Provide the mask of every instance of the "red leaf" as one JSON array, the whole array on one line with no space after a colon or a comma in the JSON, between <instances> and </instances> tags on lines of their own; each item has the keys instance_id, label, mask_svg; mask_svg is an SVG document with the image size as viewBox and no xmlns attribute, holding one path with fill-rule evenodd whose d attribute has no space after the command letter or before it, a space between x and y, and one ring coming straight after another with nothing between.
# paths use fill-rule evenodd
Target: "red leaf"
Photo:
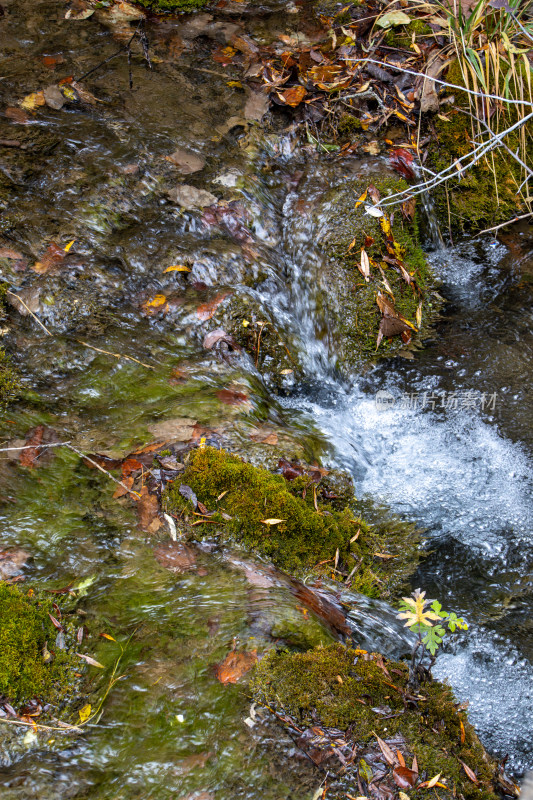
<instances>
[{"instance_id":1,"label":"red leaf","mask_svg":"<svg viewBox=\"0 0 533 800\"><path fill-rule=\"evenodd\" d=\"M399 788L404 789L413 788L418 777L418 773L404 766L398 766L393 771L393 777L395 782Z\"/></svg>"},{"instance_id":2,"label":"red leaf","mask_svg":"<svg viewBox=\"0 0 533 800\"><path fill-rule=\"evenodd\" d=\"M62 631L64 629L63 628L60 622L53 616L49 613L48 614L48 615L51 621L55 628Z\"/></svg>"},{"instance_id":3,"label":"red leaf","mask_svg":"<svg viewBox=\"0 0 533 800\"><path fill-rule=\"evenodd\" d=\"M238 405L244 403L248 400L248 396L245 393L229 389L223 389L218 391L217 392L217 398L222 402L229 405Z\"/></svg>"},{"instance_id":4,"label":"red leaf","mask_svg":"<svg viewBox=\"0 0 533 800\"><path fill-rule=\"evenodd\" d=\"M28 433L26 440L26 446L31 445L28 449L21 450L19 457L19 461L22 466L32 469L35 465L35 462L40 454L41 451L39 446L42 442L44 431L45 429L43 425L40 425Z\"/></svg>"},{"instance_id":5,"label":"red leaf","mask_svg":"<svg viewBox=\"0 0 533 800\"><path fill-rule=\"evenodd\" d=\"M222 684L235 683L246 673L253 667L257 660L257 650L250 651L238 652L232 650L221 663L215 667L215 675Z\"/></svg>"},{"instance_id":6,"label":"red leaf","mask_svg":"<svg viewBox=\"0 0 533 800\"><path fill-rule=\"evenodd\" d=\"M413 160L413 156L412 152L403 148L397 148L391 152L390 159L390 164L393 169L405 178L410 180L415 178L415 173L411 166L410 166Z\"/></svg>"},{"instance_id":7,"label":"red leaf","mask_svg":"<svg viewBox=\"0 0 533 800\"><path fill-rule=\"evenodd\" d=\"M474 784L478 784L480 782L479 781L477 777L471 768L467 766L464 762L459 759L463 767L465 772L468 777Z\"/></svg>"},{"instance_id":8,"label":"red leaf","mask_svg":"<svg viewBox=\"0 0 533 800\"><path fill-rule=\"evenodd\" d=\"M218 295L211 301L200 305L197 310L197 315L200 320L206 321L212 318L216 312L217 309L224 299L232 293L230 292L223 292Z\"/></svg>"}]
</instances>

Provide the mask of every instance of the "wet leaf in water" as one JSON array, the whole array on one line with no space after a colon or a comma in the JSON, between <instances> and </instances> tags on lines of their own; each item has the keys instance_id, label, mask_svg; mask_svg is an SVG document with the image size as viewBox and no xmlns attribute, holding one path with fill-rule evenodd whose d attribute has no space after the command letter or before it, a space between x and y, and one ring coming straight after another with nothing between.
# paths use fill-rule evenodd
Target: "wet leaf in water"
<instances>
[{"instance_id":1,"label":"wet leaf in water","mask_svg":"<svg viewBox=\"0 0 533 800\"><path fill-rule=\"evenodd\" d=\"M240 405L248 402L248 396L244 393L236 390L228 389L224 389L217 391L216 396L223 403L227 405Z\"/></svg>"},{"instance_id":2,"label":"wet leaf in water","mask_svg":"<svg viewBox=\"0 0 533 800\"><path fill-rule=\"evenodd\" d=\"M145 302L142 306L142 310L148 315L162 311L165 311L165 309L167 299L165 295L161 294L156 294L155 296Z\"/></svg>"},{"instance_id":3,"label":"wet leaf in water","mask_svg":"<svg viewBox=\"0 0 533 800\"><path fill-rule=\"evenodd\" d=\"M174 272L172 271L187 273L191 272L191 267L184 265L174 265L167 267L164 271L164 273Z\"/></svg>"},{"instance_id":4,"label":"wet leaf in water","mask_svg":"<svg viewBox=\"0 0 533 800\"><path fill-rule=\"evenodd\" d=\"M194 550L190 547L182 543L176 542L169 542L158 545L154 550L154 555L159 564L171 572L176 573L183 573L195 569L196 563L196 556Z\"/></svg>"},{"instance_id":5,"label":"wet leaf in water","mask_svg":"<svg viewBox=\"0 0 533 800\"><path fill-rule=\"evenodd\" d=\"M30 94L26 96L21 100L19 104L21 108L30 111L32 111L41 106L45 106L45 99L43 91L39 91Z\"/></svg>"},{"instance_id":6,"label":"wet leaf in water","mask_svg":"<svg viewBox=\"0 0 533 800\"><path fill-rule=\"evenodd\" d=\"M257 661L257 650L239 652L232 650L221 663L215 667L215 674L218 680L223 684L236 683L254 666Z\"/></svg>"},{"instance_id":7,"label":"wet leaf in water","mask_svg":"<svg viewBox=\"0 0 533 800\"><path fill-rule=\"evenodd\" d=\"M182 148L178 148L170 155L164 158L175 166L181 174L191 174L202 170L205 165L205 160L202 156Z\"/></svg>"},{"instance_id":8,"label":"wet leaf in water","mask_svg":"<svg viewBox=\"0 0 533 800\"><path fill-rule=\"evenodd\" d=\"M90 704L86 704L78 711L79 715L80 723L85 723L89 718L91 714L91 706Z\"/></svg>"},{"instance_id":9,"label":"wet leaf in water","mask_svg":"<svg viewBox=\"0 0 533 800\"><path fill-rule=\"evenodd\" d=\"M405 148L396 148L391 152L390 159L390 164L393 169L405 178L409 180L414 179L416 176L414 171L411 165L413 160L413 153Z\"/></svg>"},{"instance_id":10,"label":"wet leaf in water","mask_svg":"<svg viewBox=\"0 0 533 800\"><path fill-rule=\"evenodd\" d=\"M128 489L130 489L133 487L134 479L135 478L131 475L128 476L121 481L126 485L124 486L119 485L115 491L113 495L113 499L117 499L122 497L128 493Z\"/></svg>"},{"instance_id":11,"label":"wet leaf in water","mask_svg":"<svg viewBox=\"0 0 533 800\"><path fill-rule=\"evenodd\" d=\"M218 342L222 340L226 340L230 341L232 337L230 337L223 329L219 328L208 333L204 338L203 343L203 347L206 349L212 349Z\"/></svg>"},{"instance_id":12,"label":"wet leaf in water","mask_svg":"<svg viewBox=\"0 0 533 800\"><path fill-rule=\"evenodd\" d=\"M215 314L218 307L226 297L227 297L232 293L227 291L219 294L212 300L199 306L197 310L197 315L200 320L206 321L212 318Z\"/></svg>"},{"instance_id":13,"label":"wet leaf in water","mask_svg":"<svg viewBox=\"0 0 533 800\"><path fill-rule=\"evenodd\" d=\"M270 105L270 102L268 94L261 92L255 92L251 91L246 101L243 112L245 120L251 120L260 122L268 110Z\"/></svg>"},{"instance_id":14,"label":"wet leaf in water","mask_svg":"<svg viewBox=\"0 0 533 800\"><path fill-rule=\"evenodd\" d=\"M14 122L18 124L27 124L30 119L29 115L21 108L17 107L7 107L4 111L4 115L9 119Z\"/></svg>"},{"instance_id":15,"label":"wet leaf in water","mask_svg":"<svg viewBox=\"0 0 533 800\"><path fill-rule=\"evenodd\" d=\"M260 430L255 432L250 433L250 439L253 441L265 444L274 445L278 445L278 436L276 432L269 432Z\"/></svg>"},{"instance_id":16,"label":"wet leaf in water","mask_svg":"<svg viewBox=\"0 0 533 800\"><path fill-rule=\"evenodd\" d=\"M76 653L77 656L86 661L90 665L100 669L105 669L105 666L100 663L93 658L87 655L79 653Z\"/></svg>"},{"instance_id":17,"label":"wet leaf in water","mask_svg":"<svg viewBox=\"0 0 533 800\"><path fill-rule=\"evenodd\" d=\"M32 268L36 272L40 274L46 274L51 268L55 267L61 263L65 257L66 253L65 250L53 242L51 242L40 261L36 262Z\"/></svg>"},{"instance_id":18,"label":"wet leaf in water","mask_svg":"<svg viewBox=\"0 0 533 800\"><path fill-rule=\"evenodd\" d=\"M411 770L405 766L398 766L393 771L393 777L397 786L403 789L412 788L414 787L418 777L418 773Z\"/></svg>"},{"instance_id":19,"label":"wet leaf in water","mask_svg":"<svg viewBox=\"0 0 533 800\"><path fill-rule=\"evenodd\" d=\"M147 426L148 431L159 441L172 442L188 442L194 436L194 429L197 422L195 419L187 418L176 418L152 424Z\"/></svg>"},{"instance_id":20,"label":"wet leaf in water","mask_svg":"<svg viewBox=\"0 0 533 800\"><path fill-rule=\"evenodd\" d=\"M6 580L20 573L22 569L30 558L30 554L26 551L20 548L11 548L13 549L0 550L0 580Z\"/></svg>"},{"instance_id":21,"label":"wet leaf in water","mask_svg":"<svg viewBox=\"0 0 533 800\"><path fill-rule=\"evenodd\" d=\"M137 507L140 525L143 530L149 533L155 533L160 528L162 524L158 516L159 506L158 499L155 494L150 494L147 487L143 486L140 492L140 496L137 502Z\"/></svg>"},{"instance_id":22,"label":"wet leaf in water","mask_svg":"<svg viewBox=\"0 0 533 800\"><path fill-rule=\"evenodd\" d=\"M133 457L129 457L123 461L121 466L122 472L122 477L125 478L131 475L135 471L143 468L142 463Z\"/></svg>"},{"instance_id":23,"label":"wet leaf in water","mask_svg":"<svg viewBox=\"0 0 533 800\"><path fill-rule=\"evenodd\" d=\"M30 469L34 468L36 465L35 463L41 452L40 446L42 443L45 429L44 425L39 425L28 433L26 440L27 449L20 450L19 461L21 465Z\"/></svg>"}]
</instances>

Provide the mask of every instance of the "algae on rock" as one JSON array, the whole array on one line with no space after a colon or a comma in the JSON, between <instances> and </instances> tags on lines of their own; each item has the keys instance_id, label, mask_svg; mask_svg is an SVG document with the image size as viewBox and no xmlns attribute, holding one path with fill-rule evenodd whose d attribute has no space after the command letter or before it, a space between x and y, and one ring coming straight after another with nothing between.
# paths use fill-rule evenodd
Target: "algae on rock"
<instances>
[{"instance_id":1,"label":"algae on rock","mask_svg":"<svg viewBox=\"0 0 533 800\"><path fill-rule=\"evenodd\" d=\"M440 773L439 798L463 797L467 800L493 800L496 796L491 783L495 770L461 707L456 702L450 687L437 681L427 680L418 698L410 698L407 687L409 666L404 662L387 661L379 655L334 644L300 653L270 651L258 665L251 683L251 690L256 701L291 719L303 735L300 741L306 742L304 728L324 732L325 744L331 756L331 746L323 729L334 728L334 743L344 740L356 758L343 777L345 792L347 776L354 781L354 791L358 780L369 781L368 762L385 773L384 784L392 796L398 796L398 786L393 779L375 738L376 734L382 739L396 742L392 750L402 749L404 757L417 758L420 783ZM410 799L427 797L427 789L408 788ZM465 772L462 761L476 774L478 783L474 785Z\"/></svg>"},{"instance_id":2,"label":"algae on rock","mask_svg":"<svg viewBox=\"0 0 533 800\"><path fill-rule=\"evenodd\" d=\"M306 473L290 481L279 475L251 465L235 455L210 447L194 449L187 455L185 473L165 492L164 503L167 510L180 515L190 523L197 523L190 533L211 535L216 531L224 541L234 541L268 558L277 566L292 573L301 574L317 569L319 573L345 577L352 571L351 590L374 596L386 597L399 589L416 567L418 560L417 546L418 539L413 527L405 524L371 525L361 517L361 506L347 487L344 496L335 488L339 482L326 475L318 482ZM210 516L193 516L189 488L206 508Z\"/></svg>"}]
</instances>

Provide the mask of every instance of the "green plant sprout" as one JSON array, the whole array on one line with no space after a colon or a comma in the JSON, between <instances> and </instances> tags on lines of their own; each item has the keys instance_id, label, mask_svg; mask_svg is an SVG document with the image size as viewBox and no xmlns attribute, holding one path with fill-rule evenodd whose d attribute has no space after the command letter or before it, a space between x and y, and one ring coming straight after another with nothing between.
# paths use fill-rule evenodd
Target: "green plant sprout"
<instances>
[{"instance_id":1,"label":"green plant sprout","mask_svg":"<svg viewBox=\"0 0 533 800\"><path fill-rule=\"evenodd\" d=\"M454 633L457 629L468 630L468 624L453 612L444 611L439 601L426 599L425 593L417 588L410 597L403 597L400 606L400 612L396 617L406 621L404 627L408 627L417 637L412 651L411 658L409 681L410 688L417 691L421 680L430 670L435 661L435 655L447 632ZM431 660L427 669L422 665L427 650L431 655Z\"/></svg>"}]
</instances>

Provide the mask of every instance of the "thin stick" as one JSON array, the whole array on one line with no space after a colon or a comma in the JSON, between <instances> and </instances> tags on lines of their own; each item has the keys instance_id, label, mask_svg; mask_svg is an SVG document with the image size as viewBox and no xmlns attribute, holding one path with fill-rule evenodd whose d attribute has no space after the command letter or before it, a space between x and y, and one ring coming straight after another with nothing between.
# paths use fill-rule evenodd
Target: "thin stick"
<instances>
[{"instance_id":1,"label":"thin stick","mask_svg":"<svg viewBox=\"0 0 533 800\"><path fill-rule=\"evenodd\" d=\"M95 347L80 339L75 340L85 346L98 352L112 356L118 359L123 358L132 361L141 365L149 369L155 370L154 366L146 364L143 362L133 357L126 355L117 354L106 350Z\"/></svg>"},{"instance_id":2,"label":"thin stick","mask_svg":"<svg viewBox=\"0 0 533 800\"><path fill-rule=\"evenodd\" d=\"M122 482L115 478L105 469L94 460L84 453L68 443L63 443L65 447L72 450L85 460L92 464L92 465L105 474L113 481L122 487L130 494L140 497L140 495Z\"/></svg>"},{"instance_id":3,"label":"thin stick","mask_svg":"<svg viewBox=\"0 0 533 800\"><path fill-rule=\"evenodd\" d=\"M519 221L533 216L533 212L531 212L526 214L513 218L492 228L486 229L476 234L476 237L486 233L493 232L498 230L504 227Z\"/></svg>"},{"instance_id":4,"label":"thin stick","mask_svg":"<svg viewBox=\"0 0 533 800\"><path fill-rule=\"evenodd\" d=\"M20 446L14 447L0 448L0 452L14 451L18 451L28 449L41 449L53 447L59 447L64 446L69 444L69 442L57 442L59 443L54 443L35 445L30 445Z\"/></svg>"},{"instance_id":5,"label":"thin stick","mask_svg":"<svg viewBox=\"0 0 533 800\"><path fill-rule=\"evenodd\" d=\"M45 332L48 336L52 337L53 335L44 325L38 318L34 313L18 295L8 290L6 293L7 294L17 299L33 318L41 327Z\"/></svg>"}]
</instances>

